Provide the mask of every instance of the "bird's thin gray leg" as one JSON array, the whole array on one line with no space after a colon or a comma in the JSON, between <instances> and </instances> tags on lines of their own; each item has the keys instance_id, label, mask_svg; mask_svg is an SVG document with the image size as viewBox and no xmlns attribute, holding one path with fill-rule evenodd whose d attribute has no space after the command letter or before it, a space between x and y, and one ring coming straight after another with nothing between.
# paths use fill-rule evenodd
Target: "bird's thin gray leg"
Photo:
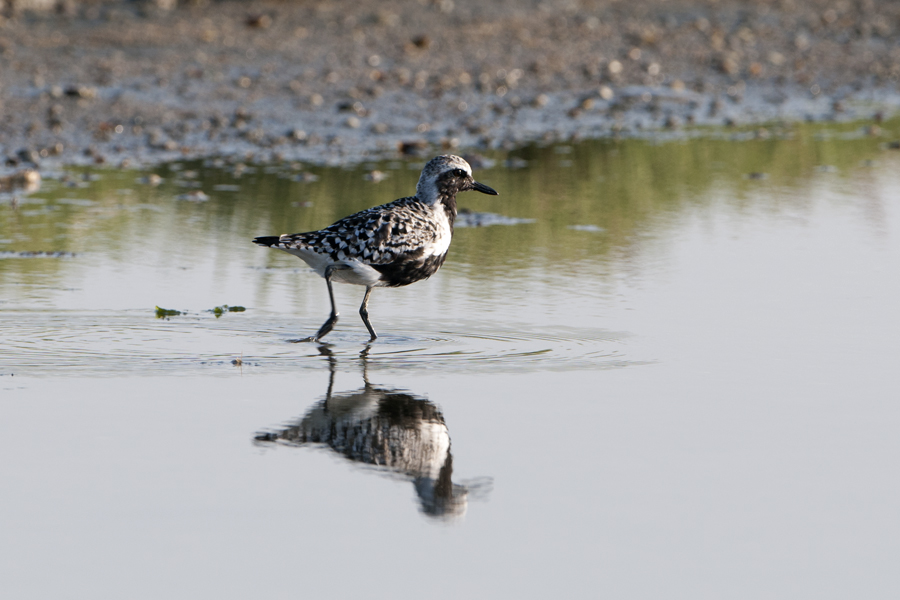
<instances>
[{"instance_id":1,"label":"bird's thin gray leg","mask_svg":"<svg viewBox=\"0 0 900 600\"><path fill-rule=\"evenodd\" d=\"M294 342L317 342L331 331L338 320L339 314L336 308L336 304L334 298L332 284L332 277L335 267L330 265L325 271L325 278L329 294L331 308L331 312L329 317L314 336L309 337L297 340L291 340Z\"/></svg>"},{"instance_id":2,"label":"bird's thin gray leg","mask_svg":"<svg viewBox=\"0 0 900 600\"><path fill-rule=\"evenodd\" d=\"M377 335L369 321L367 308L369 297L373 288L374 287L368 286L363 300L359 310L359 313L371 336L370 342L376 339Z\"/></svg>"}]
</instances>

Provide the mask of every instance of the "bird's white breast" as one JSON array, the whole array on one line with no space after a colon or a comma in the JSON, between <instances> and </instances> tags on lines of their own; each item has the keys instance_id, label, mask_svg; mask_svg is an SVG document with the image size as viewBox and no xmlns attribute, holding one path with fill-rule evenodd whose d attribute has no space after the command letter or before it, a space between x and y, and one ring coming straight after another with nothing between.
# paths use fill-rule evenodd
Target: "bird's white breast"
<instances>
[{"instance_id":1,"label":"bird's white breast","mask_svg":"<svg viewBox=\"0 0 900 600\"><path fill-rule=\"evenodd\" d=\"M446 212L443 206L439 205L432 208L436 225L434 241L425 248L425 256L440 256L447 253L451 244L452 230Z\"/></svg>"}]
</instances>

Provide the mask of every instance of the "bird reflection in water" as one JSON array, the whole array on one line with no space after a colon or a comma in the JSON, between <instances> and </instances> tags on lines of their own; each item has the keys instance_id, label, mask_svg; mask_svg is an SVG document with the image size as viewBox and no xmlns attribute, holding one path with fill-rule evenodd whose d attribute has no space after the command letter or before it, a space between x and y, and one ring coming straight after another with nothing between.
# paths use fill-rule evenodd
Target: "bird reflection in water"
<instances>
[{"instance_id":1,"label":"bird reflection in water","mask_svg":"<svg viewBox=\"0 0 900 600\"><path fill-rule=\"evenodd\" d=\"M452 458L449 432L439 407L428 400L405 391L370 384L366 374L367 350L361 354L364 386L358 390L334 393L333 388L337 361L326 344L318 349L328 360L330 372L329 385L325 397L311 407L303 417L277 430L256 434L255 443L260 445L315 446L326 447L352 461L377 467L392 475L398 475L413 482L423 513L434 518L453 519L465 514L470 493L484 496L489 490L489 480L464 485L452 482Z\"/></svg>"}]
</instances>

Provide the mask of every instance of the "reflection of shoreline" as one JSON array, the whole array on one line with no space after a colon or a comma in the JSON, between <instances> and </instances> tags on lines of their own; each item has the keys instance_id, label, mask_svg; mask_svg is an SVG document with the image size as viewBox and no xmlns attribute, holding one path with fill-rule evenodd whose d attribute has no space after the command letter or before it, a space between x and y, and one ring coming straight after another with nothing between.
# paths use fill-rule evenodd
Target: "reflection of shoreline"
<instances>
[{"instance_id":1,"label":"reflection of shoreline","mask_svg":"<svg viewBox=\"0 0 900 600\"><path fill-rule=\"evenodd\" d=\"M255 435L255 443L262 445L278 444L298 447L312 445L325 446L352 461L374 466L412 481L425 514L432 517L455 518L466 514L469 488L452 482L452 458L449 432L439 408L434 403L405 391L371 385L363 372L364 386L358 390L334 393L333 388L336 362L325 345L320 350L328 356L331 373L328 390L324 398L312 406L304 415L285 427Z\"/></svg>"}]
</instances>

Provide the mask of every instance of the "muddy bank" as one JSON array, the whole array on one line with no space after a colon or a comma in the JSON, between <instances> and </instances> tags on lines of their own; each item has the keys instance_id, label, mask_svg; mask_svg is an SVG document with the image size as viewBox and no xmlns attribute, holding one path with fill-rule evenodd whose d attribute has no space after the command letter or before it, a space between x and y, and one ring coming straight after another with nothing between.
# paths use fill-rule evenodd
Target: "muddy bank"
<instances>
[{"instance_id":1,"label":"muddy bank","mask_svg":"<svg viewBox=\"0 0 900 600\"><path fill-rule=\"evenodd\" d=\"M300 3L272 2L98 2L78 3L64 0L48 10L33 11L7 4L0 32L0 152L9 169L65 163L143 164L186 157L224 155L261 160L289 159L329 164L455 148L512 148L531 141L642 134L648 131L681 130L693 124L738 125L774 120L871 118L900 106L900 3L799 0L745 2L721 1L535 2L454 0L386 1L364 6L348 0Z\"/></svg>"}]
</instances>

